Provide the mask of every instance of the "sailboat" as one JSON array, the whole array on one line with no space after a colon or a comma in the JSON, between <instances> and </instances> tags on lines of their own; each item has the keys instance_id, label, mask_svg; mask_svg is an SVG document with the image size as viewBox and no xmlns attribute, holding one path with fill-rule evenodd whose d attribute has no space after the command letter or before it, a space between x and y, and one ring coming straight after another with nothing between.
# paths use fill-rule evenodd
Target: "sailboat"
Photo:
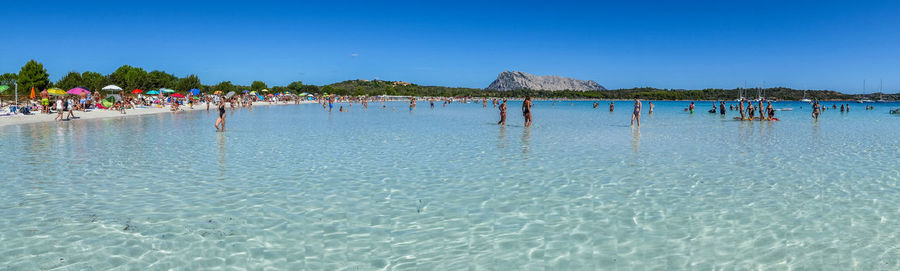
<instances>
[{"instance_id":1,"label":"sailboat","mask_svg":"<svg viewBox=\"0 0 900 271\"><path fill-rule=\"evenodd\" d=\"M883 98L883 80L880 81L879 94L879 100L877 100L877 102L882 103L888 102Z\"/></svg>"},{"instance_id":2,"label":"sailboat","mask_svg":"<svg viewBox=\"0 0 900 271\"><path fill-rule=\"evenodd\" d=\"M801 102L812 103L812 100L808 98L807 97L807 90L804 90L804 94L803 98L799 100Z\"/></svg>"},{"instance_id":3,"label":"sailboat","mask_svg":"<svg viewBox=\"0 0 900 271\"><path fill-rule=\"evenodd\" d=\"M874 101L867 99L858 98L857 103L869 103L874 102ZM863 84L863 93L865 93L866 89L866 82L864 79Z\"/></svg>"}]
</instances>

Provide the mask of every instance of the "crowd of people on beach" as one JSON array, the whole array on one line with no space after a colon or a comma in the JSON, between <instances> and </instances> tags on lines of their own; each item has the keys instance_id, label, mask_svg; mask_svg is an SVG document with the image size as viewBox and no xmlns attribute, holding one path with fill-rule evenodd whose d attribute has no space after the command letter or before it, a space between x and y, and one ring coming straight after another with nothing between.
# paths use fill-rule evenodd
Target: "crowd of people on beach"
<instances>
[{"instance_id":1,"label":"crowd of people on beach","mask_svg":"<svg viewBox=\"0 0 900 271\"><path fill-rule=\"evenodd\" d=\"M87 112L94 110L111 110L127 115L127 110L139 108L168 108L172 112L183 111L182 106L186 106L193 110L195 103L205 102L209 111L210 104L223 104L230 101L232 109L236 105L252 108L252 103L256 101L279 102L287 103L292 101L298 103L307 97L287 94L271 95L264 97L247 93L236 95L232 93L223 96L220 91L214 94L199 95L189 92L185 95L174 93L170 95L146 95L139 93L133 93L129 95L122 91L117 94L102 94L98 91L91 92L87 91L76 94L67 94L63 95L52 93L47 90L43 90L33 99L20 103L15 103L9 106L10 115L34 115L37 111L41 114L57 114L53 121L65 121L79 118L74 113L78 111Z\"/></svg>"}]
</instances>

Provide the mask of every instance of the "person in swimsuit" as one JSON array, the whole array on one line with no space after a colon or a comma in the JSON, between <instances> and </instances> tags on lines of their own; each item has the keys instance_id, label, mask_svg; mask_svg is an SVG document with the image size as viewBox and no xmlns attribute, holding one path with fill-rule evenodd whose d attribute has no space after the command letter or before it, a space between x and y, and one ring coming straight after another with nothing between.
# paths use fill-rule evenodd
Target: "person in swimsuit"
<instances>
[{"instance_id":1,"label":"person in swimsuit","mask_svg":"<svg viewBox=\"0 0 900 271\"><path fill-rule=\"evenodd\" d=\"M692 114L694 113L695 106L694 102L691 102L688 109L689 109L691 115Z\"/></svg>"},{"instance_id":2,"label":"person in swimsuit","mask_svg":"<svg viewBox=\"0 0 900 271\"><path fill-rule=\"evenodd\" d=\"M820 112L819 105L818 101L816 100L813 104L813 109L812 116L816 121L818 117Z\"/></svg>"},{"instance_id":3,"label":"person in swimsuit","mask_svg":"<svg viewBox=\"0 0 900 271\"><path fill-rule=\"evenodd\" d=\"M741 115L741 120L745 120L746 118L744 103L744 101L743 99L739 101L739 106L738 108Z\"/></svg>"},{"instance_id":4,"label":"person in swimsuit","mask_svg":"<svg viewBox=\"0 0 900 271\"><path fill-rule=\"evenodd\" d=\"M532 106L531 97L527 96L526 97L524 101L523 100L522 109L523 115L525 119L525 123L524 126L526 127L530 127L532 120L531 110Z\"/></svg>"},{"instance_id":5,"label":"person in swimsuit","mask_svg":"<svg viewBox=\"0 0 900 271\"><path fill-rule=\"evenodd\" d=\"M750 104L749 102L748 110L747 108L749 120L753 120L755 111L754 107L751 102Z\"/></svg>"},{"instance_id":6,"label":"person in swimsuit","mask_svg":"<svg viewBox=\"0 0 900 271\"><path fill-rule=\"evenodd\" d=\"M219 116L215 124L217 131L225 131L225 122L226 114L225 104L224 100L220 102L218 106ZM220 129L220 125L221 123L221 127Z\"/></svg>"},{"instance_id":7,"label":"person in swimsuit","mask_svg":"<svg viewBox=\"0 0 900 271\"><path fill-rule=\"evenodd\" d=\"M500 120L498 123L498 125L505 125L506 118L506 114L507 108L506 100L503 100L502 104L499 106L500 114Z\"/></svg>"},{"instance_id":8,"label":"person in swimsuit","mask_svg":"<svg viewBox=\"0 0 900 271\"><path fill-rule=\"evenodd\" d=\"M719 110L721 115L725 115L726 114L725 103L723 100L721 103L720 101L720 105Z\"/></svg>"},{"instance_id":9,"label":"person in swimsuit","mask_svg":"<svg viewBox=\"0 0 900 271\"><path fill-rule=\"evenodd\" d=\"M614 111L614 102L610 102L609 107L609 111L612 112Z\"/></svg>"},{"instance_id":10,"label":"person in swimsuit","mask_svg":"<svg viewBox=\"0 0 900 271\"><path fill-rule=\"evenodd\" d=\"M774 119L775 111L771 103L772 102L768 102L766 111L767 109L768 120L772 120Z\"/></svg>"},{"instance_id":11,"label":"person in swimsuit","mask_svg":"<svg viewBox=\"0 0 900 271\"><path fill-rule=\"evenodd\" d=\"M640 116L642 108L642 103L639 99L639 97L635 97L634 102L634 109L631 121L631 125L634 126L636 120L638 128L640 125Z\"/></svg>"},{"instance_id":12,"label":"person in swimsuit","mask_svg":"<svg viewBox=\"0 0 900 271\"><path fill-rule=\"evenodd\" d=\"M652 102L652 101L647 102L649 103L649 108L648 112L651 116L653 114L655 106Z\"/></svg>"}]
</instances>

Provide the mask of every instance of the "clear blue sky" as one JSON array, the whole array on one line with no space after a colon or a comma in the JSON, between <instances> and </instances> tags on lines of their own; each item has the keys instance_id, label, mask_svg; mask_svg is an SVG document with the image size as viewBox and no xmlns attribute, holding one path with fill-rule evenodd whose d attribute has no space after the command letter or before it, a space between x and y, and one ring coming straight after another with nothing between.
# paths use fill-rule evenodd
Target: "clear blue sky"
<instances>
[{"instance_id":1,"label":"clear blue sky","mask_svg":"<svg viewBox=\"0 0 900 271\"><path fill-rule=\"evenodd\" d=\"M540 75L549 74L594 80L610 89L643 86L674 88L741 87L776 86L861 92L864 78L871 93L883 78L885 92L900 92L900 1L625 1L603 2L455 1L365 2L319 1L289 3L262 1L189 2L181 1L10 1L0 4L3 40L0 44L0 72L17 72L26 61L33 58L43 63L55 81L67 72L91 70L107 74L124 64L167 71L181 77L195 72L206 85L226 80L247 85L253 80L262 80L271 85L283 85L296 80L320 85L354 78L400 80L427 85L486 87L500 71L517 70Z\"/></svg>"}]
</instances>

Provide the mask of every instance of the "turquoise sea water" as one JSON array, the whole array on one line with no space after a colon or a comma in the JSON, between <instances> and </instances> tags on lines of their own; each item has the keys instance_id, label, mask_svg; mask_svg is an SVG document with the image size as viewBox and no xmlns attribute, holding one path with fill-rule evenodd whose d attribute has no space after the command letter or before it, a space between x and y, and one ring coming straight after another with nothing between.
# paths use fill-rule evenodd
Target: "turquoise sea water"
<instances>
[{"instance_id":1,"label":"turquoise sea water","mask_svg":"<svg viewBox=\"0 0 900 271\"><path fill-rule=\"evenodd\" d=\"M325 113L319 105L259 106L229 113L227 133L214 132L215 113L195 112L0 127L0 270L214 269L359 270L411 270L708 270L715 269L900 270L900 116L889 115L887 110L900 104L876 104L871 112L854 103L849 113L826 110L817 122L810 119L809 104L778 102L775 107L795 109L778 113L779 122L741 122L707 112L710 102L698 102L695 114L684 112L687 102L657 102L654 115L644 114L640 129L629 128L631 102L621 100L612 114L606 101L593 110L590 102L536 102L533 127L523 128L518 103L510 103L508 127L497 127L497 109L474 104L437 105L433 111L423 101L413 113L402 103L372 104L366 112L357 103L346 113Z\"/></svg>"}]
</instances>

